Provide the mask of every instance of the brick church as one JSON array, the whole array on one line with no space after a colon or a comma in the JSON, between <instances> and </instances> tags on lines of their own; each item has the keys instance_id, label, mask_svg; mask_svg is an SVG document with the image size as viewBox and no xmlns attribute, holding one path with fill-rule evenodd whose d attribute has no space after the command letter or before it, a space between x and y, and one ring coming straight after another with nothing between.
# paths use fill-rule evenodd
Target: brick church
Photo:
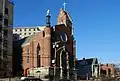
<instances>
[{"instance_id":1,"label":"brick church","mask_svg":"<svg viewBox=\"0 0 120 81\"><path fill-rule=\"evenodd\" d=\"M17 57L13 59L15 60L19 60L17 58L21 58L21 61L20 59L19 63L15 61L15 63L13 64L17 63L16 66L14 65L14 72L15 76L17 71L19 74L18 70L17 65L19 66L19 70L20 70L23 72L24 76L28 75L28 70L32 68L36 68L45 67L53 68L55 69L53 74L51 76L55 74L55 76L58 80L59 79L62 77L64 77L64 78L69 76L69 79L73 78L74 74L75 62L76 55L75 50L75 42L73 34L72 20L70 16L65 10L61 8L59 13L57 21L57 25L53 26L50 25L50 14L49 10L47 11L46 20L46 26L43 31L41 31L35 34L28 37L22 39L14 43L14 52L13 56L15 57ZM18 47L22 50L19 50L17 49L17 45ZM19 51L19 55L15 56L17 53L18 55L18 50ZM19 64L20 62L21 64L21 65Z\"/></svg>"}]
</instances>

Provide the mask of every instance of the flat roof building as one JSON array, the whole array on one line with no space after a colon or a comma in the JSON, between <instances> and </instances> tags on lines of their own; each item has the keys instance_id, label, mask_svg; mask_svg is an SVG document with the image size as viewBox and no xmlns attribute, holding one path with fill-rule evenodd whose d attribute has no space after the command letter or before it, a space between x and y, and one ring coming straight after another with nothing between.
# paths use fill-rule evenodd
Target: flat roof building
<instances>
[{"instance_id":1,"label":"flat roof building","mask_svg":"<svg viewBox=\"0 0 120 81\"><path fill-rule=\"evenodd\" d=\"M40 31L44 30L45 26L30 26L26 27L14 27L13 30L13 41L16 41L24 38L35 34Z\"/></svg>"}]
</instances>

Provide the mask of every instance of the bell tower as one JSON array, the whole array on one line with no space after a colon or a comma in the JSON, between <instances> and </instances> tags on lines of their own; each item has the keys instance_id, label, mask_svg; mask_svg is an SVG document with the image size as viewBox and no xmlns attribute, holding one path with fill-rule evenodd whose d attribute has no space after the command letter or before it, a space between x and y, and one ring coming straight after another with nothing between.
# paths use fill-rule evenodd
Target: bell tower
<instances>
[{"instance_id":1,"label":"bell tower","mask_svg":"<svg viewBox=\"0 0 120 81\"><path fill-rule=\"evenodd\" d=\"M51 18L50 14L50 10L47 10L46 21L46 27L50 27L50 16Z\"/></svg>"},{"instance_id":2,"label":"bell tower","mask_svg":"<svg viewBox=\"0 0 120 81\"><path fill-rule=\"evenodd\" d=\"M59 15L58 13L57 25L63 24L67 27L72 27L72 19L68 12L65 11L65 7L64 5L64 10L62 7L60 10ZM65 3L63 4L65 5Z\"/></svg>"},{"instance_id":3,"label":"bell tower","mask_svg":"<svg viewBox=\"0 0 120 81\"><path fill-rule=\"evenodd\" d=\"M50 66L51 62L51 31L50 18L51 17L50 14L50 10L47 10L46 21L46 27L44 29L44 56L43 54L44 59L42 60L44 63L43 62L44 66Z\"/></svg>"}]
</instances>

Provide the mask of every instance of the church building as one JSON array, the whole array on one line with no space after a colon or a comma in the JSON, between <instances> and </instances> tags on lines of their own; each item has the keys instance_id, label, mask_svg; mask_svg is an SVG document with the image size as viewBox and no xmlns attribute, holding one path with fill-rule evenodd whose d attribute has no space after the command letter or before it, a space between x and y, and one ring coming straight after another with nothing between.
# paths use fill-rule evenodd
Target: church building
<instances>
[{"instance_id":1,"label":"church building","mask_svg":"<svg viewBox=\"0 0 120 81\"><path fill-rule=\"evenodd\" d=\"M57 81L64 78L72 79L74 78L75 60L76 56L75 49L75 42L73 34L72 18L70 16L65 10L61 8L59 14L58 13L57 25L53 26L51 26L50 21L50 13L49 9L47 12L46 19L46 25L42 31L38 32L35 34L28 37L26 37L20 40L15 42L14 47L15 49L18 45L21 50L19 55L21 55L21 60L18 62L21 63L21 70L25 76L31 75L31 69L35 69L40 70L41 74L43 70L41 72L41 68L47 68L47 71L43 72L44 73L46 73L48 70L48 75L51 75L49 76L53 78L51 79L57 79L54 81ZM18 52L19 51L14 49L14 55L18 53ZM43 77L43 74L39 76L42 77ZM18 71L17 68L15 72ZM34 73L33 75L35 75ZM17 57L16 58L17 60ZM32 71L33 73L33 70Z\"/></svg>"}]
</instances>

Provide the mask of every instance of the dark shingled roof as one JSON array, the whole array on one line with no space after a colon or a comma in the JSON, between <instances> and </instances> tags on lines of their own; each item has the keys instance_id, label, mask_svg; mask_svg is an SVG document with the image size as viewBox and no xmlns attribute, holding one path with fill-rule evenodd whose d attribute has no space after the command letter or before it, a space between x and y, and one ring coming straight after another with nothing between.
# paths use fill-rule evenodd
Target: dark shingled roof
<instances>
[{"instance_id":1,"label":"dark shingled roof","mask_svg":"<svg viewBox=\"0 0 120 81\"><path fill-rule=\"evenodd\" d=\"M85 59L85 61L89 64L87 65L97 64L98 62L97 58L88 58L90 59ZM78 64L84 60L77 60L77 64Z\"/></svg>"}]
</instances>

